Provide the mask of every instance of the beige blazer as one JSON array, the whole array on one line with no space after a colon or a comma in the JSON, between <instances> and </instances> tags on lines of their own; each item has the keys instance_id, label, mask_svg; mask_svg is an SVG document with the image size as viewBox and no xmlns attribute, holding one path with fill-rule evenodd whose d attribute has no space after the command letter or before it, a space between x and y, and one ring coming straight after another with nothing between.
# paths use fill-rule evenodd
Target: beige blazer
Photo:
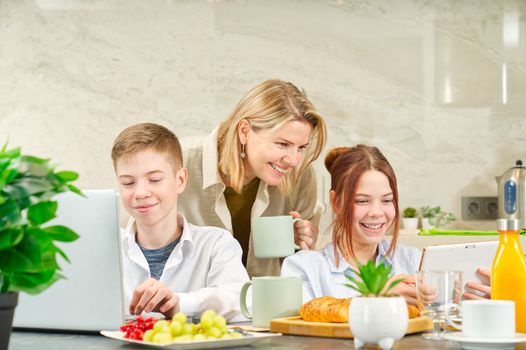
<instances>
[{"instance_id":1,"label":"beige blazer","mask_svg":"<svg viewBox=\"0 0 526 350\"><path fill-rule=\"evenodd\" d=\"M232 232L231 216L226 203L224 195L225 185L222 181L217 166L217 127L209 136L186 138L181 140L183 151L183 161L188 171L188 182L185 190L178 198L178 209L187 219L192 224L203 226L217 226ZM317 200L317 193L315 173L313 167L309 166L300 180L295 186L291 198L283 196L275 186L269 186L261 180L251 212L251 217L282 215L287 215L292 210L298 211L304 219L309 220L318 225L323 206ZM254 256L253 249L252 235L250 235L247 263L247 270L250 276L278 276L280 272L281 259L259 259Z\"/></svg>"}]
</instances>

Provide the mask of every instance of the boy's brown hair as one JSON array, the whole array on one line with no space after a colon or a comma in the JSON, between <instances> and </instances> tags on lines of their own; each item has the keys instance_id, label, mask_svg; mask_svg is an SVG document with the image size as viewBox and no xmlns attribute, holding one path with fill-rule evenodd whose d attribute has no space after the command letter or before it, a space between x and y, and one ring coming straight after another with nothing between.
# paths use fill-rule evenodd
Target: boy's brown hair
<instances>
[{"instance_id":1,"label":"boy's brown hair","mask_svg":"<svg viewBox=\"0 0 526 350\"><path fill-rule=\"evenodd\" d=\"M178 139L175 134L165 127L154 123L141 123L129 127L125 129L118 135L113 144L111 155L114 167L116 170L116 164L118 160L132 155L137 152L150 149L165 155L168 161L172 164L174 172L183 166L182 150Z\"/></svg>"}]
</instances>

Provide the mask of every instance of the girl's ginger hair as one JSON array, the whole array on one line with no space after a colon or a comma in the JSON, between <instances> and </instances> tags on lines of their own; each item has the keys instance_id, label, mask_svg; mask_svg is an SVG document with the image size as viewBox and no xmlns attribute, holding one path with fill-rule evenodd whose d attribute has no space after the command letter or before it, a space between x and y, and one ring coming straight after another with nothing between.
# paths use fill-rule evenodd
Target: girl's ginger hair
<instances>
[{"instance_id":1,"label":"girl's ginger hair","mask_svg":"<svg viewBox=\"0 0 526 350\"><path fill-rule=\"evenodd\" d=\"M325 121L305 95L292 83L279 80L267 80L255 87L242 98L228 118L221 123L218 130L218 168L228 186L240 193L243 187L246 163L240 156L242 146L238 136L238 124L244 119L248 121L252 129L256 131L263 129L278 129L287 122L297 120L309 123L312 129L309 145L305 151L299 164L287 173L278 187L281 193L290 195L292 190L292 184L297 183L309 164L318 158L321 153L326 141L326 130Z\"/></svg>"},{"instance_id":2,"label":"girl's ginger hair","mask_svg":"<svg viewBox=\"0 0 526 350\"><path fill-rule=\"evenodd\" d=\"M393 202L395 210L395 219L393 225L393 237L387 252L388 257L393 255L397 240L399 228L399 212L397 180L393 169L388 161L378 148L361 144L353 147L340 147L330 150L325 159L325 166L331 176L331 188L336 194L332 223L333 231L332 237L337 267L339 263L337 248L348 262L355 260L355 256L352 241L353 236L352 227L354 212L354 205L357 188L362 175L369 170L374 170L384 173L388 179L393 195Z\"/></svg>"}]
</instances>

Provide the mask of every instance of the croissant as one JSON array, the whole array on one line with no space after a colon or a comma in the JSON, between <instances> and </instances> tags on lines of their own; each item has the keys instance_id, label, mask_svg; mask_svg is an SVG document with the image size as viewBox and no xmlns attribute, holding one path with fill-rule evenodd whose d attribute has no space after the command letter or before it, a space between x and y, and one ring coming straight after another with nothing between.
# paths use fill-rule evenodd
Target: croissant
<instances>
[{"instance_id":1,"label":"croissant","mask_svg":"<svg viewBox=\"0 0 526 350\"><path fill-rule=\"evenodd\" d=\"M306 321L323 322L330 322L343 323L348 321L348 311L351 299L339 299L328 296L315 298L301 306L299 311L302 319Z\"/></svg>"},{"instance_id":2,"label":"croissant","mask_svg":"<svg viewBox=\"0 0 526 350\"><path fill-rule=\"evenodd\" d=\"M348 322L348 312L351 299L339 299L328 296L315 298L301 306L299 311L303 320L313 322L321 322L344 323ZM419 316L419 310L416 306L408 304L408 315L410 319Z\"/></svg>"}]
</instances>

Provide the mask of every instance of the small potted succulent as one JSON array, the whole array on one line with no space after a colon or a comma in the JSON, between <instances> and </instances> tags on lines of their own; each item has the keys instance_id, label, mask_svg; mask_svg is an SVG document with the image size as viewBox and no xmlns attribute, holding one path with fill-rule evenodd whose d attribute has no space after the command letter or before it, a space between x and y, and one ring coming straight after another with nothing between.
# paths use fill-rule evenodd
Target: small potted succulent
<instances>
[{"instance_id":1,"label":"small potted succulent","mask_svg":"<svg viewBox=\"0 0 526 350\"><path fill-rule=\"evenodd\" d=\"M390 293L393 288L403 280L397 279L389 283L392 266L386 264L383 259L377 266L372 260L364 264L357 262L358 271L353 270L356 277L345 275L349 282L346 286L359 292L362 296L353 298L349 308L349 325L354 337L354 345L357 349L368 343L376 343L383 349L391 349L395 340L401 339L406 334L408 323L408 316L407 303L403 297Z\"/></svg>"},{"instance_id":2,"label":"small potted succulent","mask_svg":"<svg viewBox=\"0 0 526 350\"><path fill-rule=\"evenodd\" d=\"M420 209L422 217L422 230L429 230L435 227L440 228L444 227L448 223L452 221L456 220L455 215L449 212L442 211L440 206L434 207L425 206Z\"/></svg>"},{"instance_id":3,"label":"small potted succulent","mask_svg":"<svg viewBox=\"0 0 526 350\"><path fill-rule=\"evenodd\" d=\"M21 154L20 148L8 149L6 144L0 150L0 349L7 349L9 342L14 311L18 298L18 292L38 294L63 277L60 273L60 267L57 261L57 254L69 262L65 253L54 242L72 242L78 238L77 234L66 226L48 224L55 216L58 203L52 199L56 194L71 191L81 195L81 191L70 183L78 178L78 173L67 171L55 171L49 160Z\"/></svg>"},{"instance_id":4,"label":"small potted succulent","mask_svg":"<svg viewBox=\"0 0 526 350\"><path fill-rule=\"evenodd\" d=\"M406 207L402 212L402 214L403 228L407 230L417 230L418 228L418 210L412 207Z\"/></svg>"}]
</instances>

